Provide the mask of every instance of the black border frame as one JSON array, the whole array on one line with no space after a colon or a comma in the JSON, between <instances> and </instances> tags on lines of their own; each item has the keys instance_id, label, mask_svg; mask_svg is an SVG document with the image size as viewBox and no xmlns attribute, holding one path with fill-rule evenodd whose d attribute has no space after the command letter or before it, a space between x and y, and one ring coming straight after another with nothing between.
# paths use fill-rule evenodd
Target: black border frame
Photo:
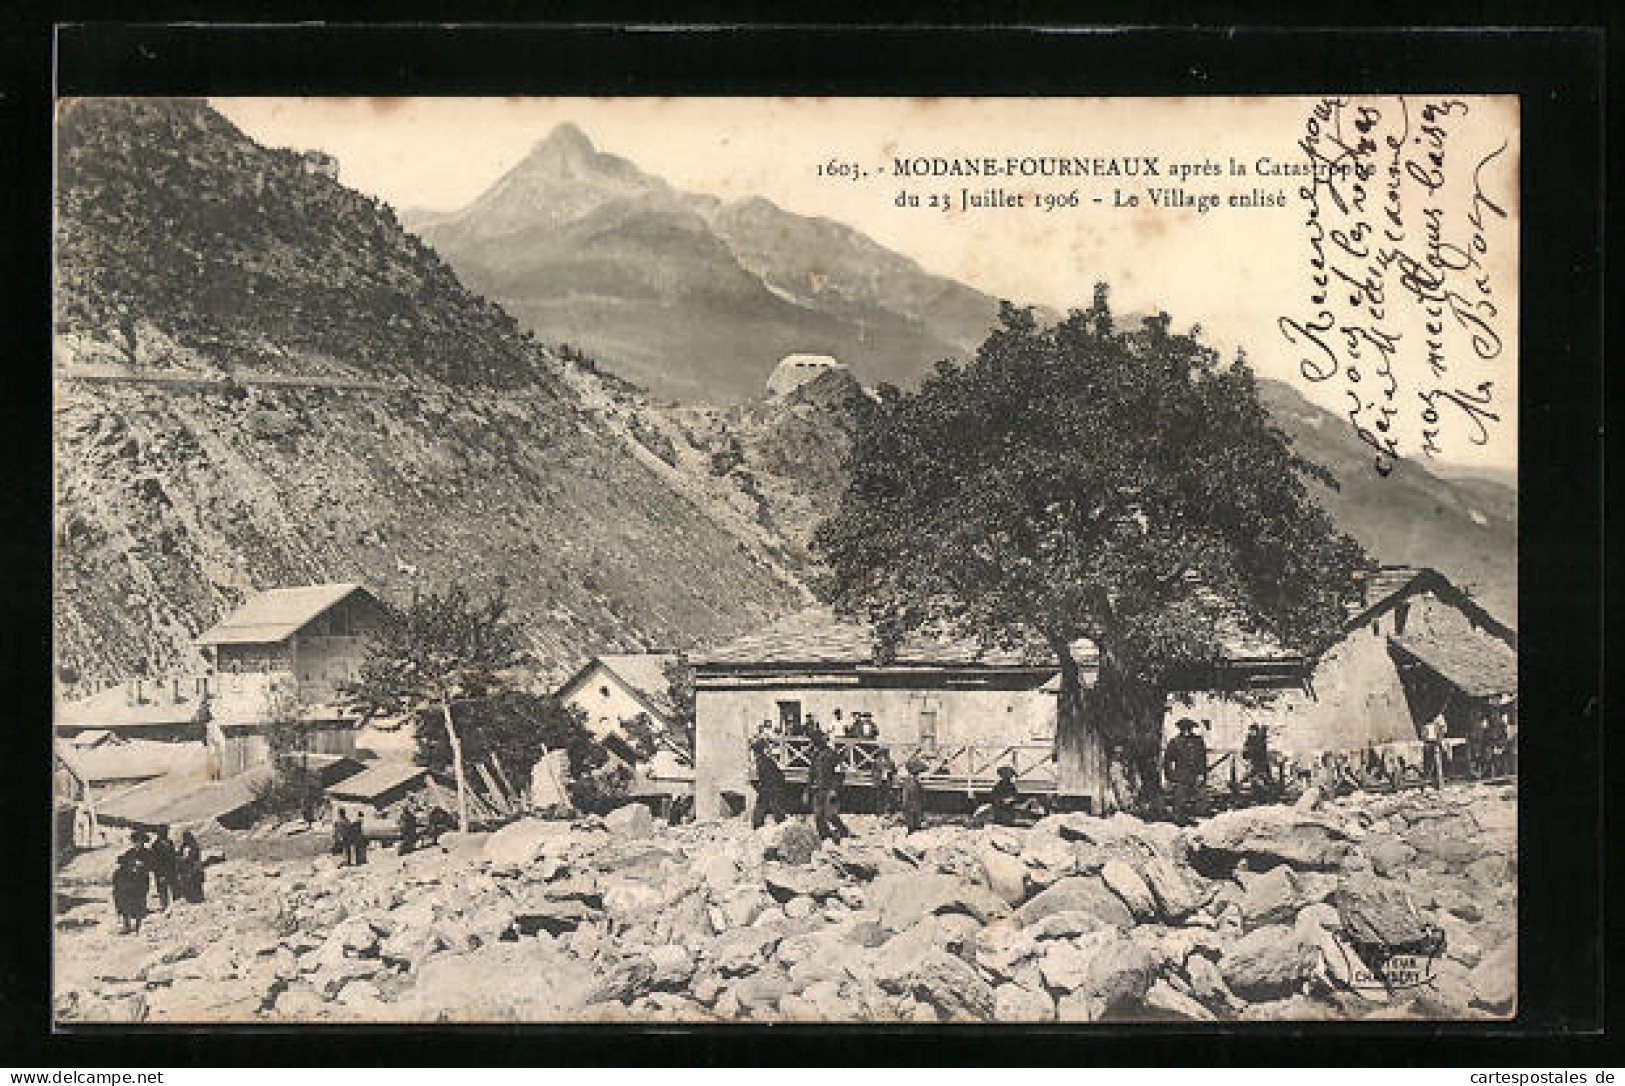
<instances>
[{"instance_id":1,"label":"black border frame","mask_svg":"<svg viewBox=\"0 0 1625 1086\"><path fill-rule=\"evenodd\" d=\"M607 26L235 26L103 24L32 27L7 37L0 119L14 193L0 251L29 307L7 324L21 334L0 419L33 457L1 494L11 577L0 583L11 627L4 660L17 696L0 800L12 838L34 846L11 867L25 874L7 893L0 979L0 1055L17 1065L425 1064L757 1063L1243 1065L1404 1063L1498 1065L1585 1061L1619 1065L1618 1033L1605 1034L1603 891L1602 625L1603 203L1603 127L1605 36L1600 28L1468 30L1163 29L1105 33L1038 27L978 30L937 27L618 28ZM85 1028L49 1033L48 896L22 889L48 869L48 834L28 833L48 801L48 688L50 433L48 270L50 109L52 78L61 94L481 93L850 94L1224 94L1344 91L1513 92L1523 94L1521 358L1520 618L1524 729L1520 906L1521 994L1519 1017L1512 1025L1330 1023L1154 1027L869 1027L861 1026L324 1028ZM417 5L427 21L457 17L449 8ZM219 11L180 10L171 17L210 18ZM992 15L1033 19L1030 6ZM531 15L503 4L502 18Z\"/></svg>"}]
</instances>

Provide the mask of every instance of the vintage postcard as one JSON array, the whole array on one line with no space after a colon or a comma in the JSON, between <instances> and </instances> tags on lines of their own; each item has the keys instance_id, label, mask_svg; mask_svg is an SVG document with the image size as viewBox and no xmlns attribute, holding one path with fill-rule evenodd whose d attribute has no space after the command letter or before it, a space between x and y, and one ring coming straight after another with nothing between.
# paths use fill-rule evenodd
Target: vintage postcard
<instances>
[{"instance_id":1,"label":"vintage postcard","mask_svg":"<svg viewBox=\"0 0 1625 1086\"><path fill-rule=\"evenodd\" d=\"M1337 95L1312 98L63 98L56 111L54 314L55 1020L78 1023L672 1022L995 1023L1509 1019L1517 1010L1519 101L1515 96Z\"/></svg>"}]
</instances>

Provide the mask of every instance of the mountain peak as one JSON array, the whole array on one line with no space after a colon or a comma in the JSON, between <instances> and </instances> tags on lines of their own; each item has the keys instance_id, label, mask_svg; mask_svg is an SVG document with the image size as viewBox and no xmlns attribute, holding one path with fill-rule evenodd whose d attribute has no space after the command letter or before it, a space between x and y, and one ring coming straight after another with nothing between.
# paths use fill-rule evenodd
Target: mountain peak
<instances>
[{"instance_id":1,"label":"mountain peak","mask_svg":"<svg viewBox=\"0 0 1625 1086\"><path fill-rule=\"evenodd\" d=\"M536 144L532 151L532 155L545 153L556 154L589 155L595 153L596 149L590 139L578 126L571 122L562 122L554 127L548 135Z\"/></svg>"}]
</instances>

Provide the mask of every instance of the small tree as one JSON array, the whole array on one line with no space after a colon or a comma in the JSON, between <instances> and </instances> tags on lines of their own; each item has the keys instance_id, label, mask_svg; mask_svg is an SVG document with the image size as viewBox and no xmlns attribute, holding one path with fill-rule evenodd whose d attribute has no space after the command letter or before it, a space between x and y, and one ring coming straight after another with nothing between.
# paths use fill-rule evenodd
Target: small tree
<instances>
[{"instance_id":1,"label":"small tree","mask_svg":"<svg viewBox=\"0 0 1625 1086\"><path fill-rule=\"evenodd\" d=\"M280 815L303 809L319 779L311 770L309 760L310 735L306 722L301 719L298 700L292 681L273 681L265 687L260 710L261 719L265 722L265 733L271 776L254 789L257 806L265 813Z\"/></svg>"},{"instance_id":2,"label":"small tree","mask_svg":"<svg viewBox=\"0 0 1625 1086\"><path fill-rule=\"evenodd\" d=\"M412 715L420 730L438 724L447 742L458 794L459 826L466 832L469 826L465 756L453 709L459 704L486 698L502 690L507 683L503 673L523 661L521 632L508 617L506 601L500 594L475 602L461 585L442 593L418 595L406 609L389 608L385 622L370 641L358 681L344 684L344 694L365 715Z\"/></svg>"},{"instance_id":3,"label":"small tree","mask_svg":"<svg viewBox=\"0 0 1625 1086\"><path fill-rule=\"evenodd\" d=\"M485 698L459 702L457 730L464 758L469 762L492 761L505 769L532 766L549 751L565 750L573 779L583 778L603 766L608 756L586 727L582 715L554 697L507 689ZM454 756L440 711L430 708L420 715L415 732L418 763L440 771L454 764Z\"/></svg>"},{"instance_id":4,"label":"small tree","mask_svg":"<svg viewBox=\"0 0 1625 1086\"><path fill-rule=\"evenodd\" d=\"M667 685L667 698L672 707L671 727L671 739L680 745L692 758L696 741L696 697L694 669L684 657L680 656L664 666L663 672Z\"/></svg>"},{"instance_id":5,"label":"small tree","mask_svg":"<svg viewBox=\"0 0 1625 1086\"><path fill-rule=\"evenodd\" d=\"M1040 328L1031 310L1002 305L1000 324L963 368L943 362L913 395L882 387L876 410L858 433L841 508L816 531L814 545L832 569L828 592L839 609L874 621L882 659L913 629L936 623L1009 647L1034 634L1046 644L1060 671L1056 749L1060 794L1089 797L1100 811L1115 803L1108 763L1112 747L1141 768L1141 784L1156 783L1152 767L1167 696L1178 671L1221 661L1220 600L1232 619L1292 645L1309 647L1338 629L1364 552L1335 527L1307 489L1306 479L1336 485L1326 471L1296 455L1262 408L1244 356L1227 367L1196 335L1172 335L1166 314L1120 331L1099 286L1092 306L1049 328ZM1072 646L1092 640L1100 655L1098 680L1086 694Z\"/></svg>"}]
</instances>

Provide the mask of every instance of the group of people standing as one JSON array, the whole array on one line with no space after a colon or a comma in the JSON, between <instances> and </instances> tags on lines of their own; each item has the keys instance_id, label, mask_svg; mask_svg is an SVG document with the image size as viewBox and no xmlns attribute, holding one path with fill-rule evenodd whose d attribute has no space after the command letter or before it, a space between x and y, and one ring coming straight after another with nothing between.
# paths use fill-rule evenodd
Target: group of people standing
<instances>
[{"instance_id":1,"label":"group of people standing","mask_svg":"<svg viewBox=\"0 0 1625 1086\"><path fill-rule=\"evenodd\" d=\"M441 835L454 825L450 813L438 805L431 807L426 814L421 813L417 802L409 799L401 805L397 819L397 852L402 855L410 854L425 844L437 844ZM354 818L342 807L335 812L332 853L343 857L341 866L363 865L367 862L368 840L364 823L364 811L357 811Z\"/></svg>"},{"instance_id":2,"label":"group of people standing","mask_svg":"<svg viewBox=\"0 0 1625 1086\"><path fill-rule=\"evenodd\" d=\"M781 736L802 737L810 740L806 787L802 797L821 839L839 840L852 834L841 816L848 782L841 749L810 714L796 726L781 731L765 720L750 744L755 794L751 814L752 828L761 828L770 816L777 823L789 816L794 794L777 755L775 740ZM860 748L861 762L867 762L866 781L853 782L868 785L873 799L873 813L884 816L900 815L909 833L923 828L926 762L917 756L909 758L900 773L889 749L874 742L873 748ZM999 821L1001 813L1021 817L1010 801L1014 800L1013 770L1008 778L1003 777L989 798ZM879 734L869 714L856 714L843 733L846 738L875 741ZM1011 796L1005 797L1000 787L1010 788Z\"/></svg>"},{"instance_id":3,"label":"group of people standing","mask_svg":"<svg viewBox=\"0 0 1625 1086\"><path fill-rule=\"evenodd\" d=\"M183 831L178 848L170 838L168 826L159 826L154 839L140 828L131 833L131 846L117 857L112 877L113 903L124 933L138 932L144 918L149 912L148 897L155 889L160 910L167 910L172 901L184 900L195 903L203 901L204 872L201 849L192 831Z\"/></svg>"}]
</instances>

